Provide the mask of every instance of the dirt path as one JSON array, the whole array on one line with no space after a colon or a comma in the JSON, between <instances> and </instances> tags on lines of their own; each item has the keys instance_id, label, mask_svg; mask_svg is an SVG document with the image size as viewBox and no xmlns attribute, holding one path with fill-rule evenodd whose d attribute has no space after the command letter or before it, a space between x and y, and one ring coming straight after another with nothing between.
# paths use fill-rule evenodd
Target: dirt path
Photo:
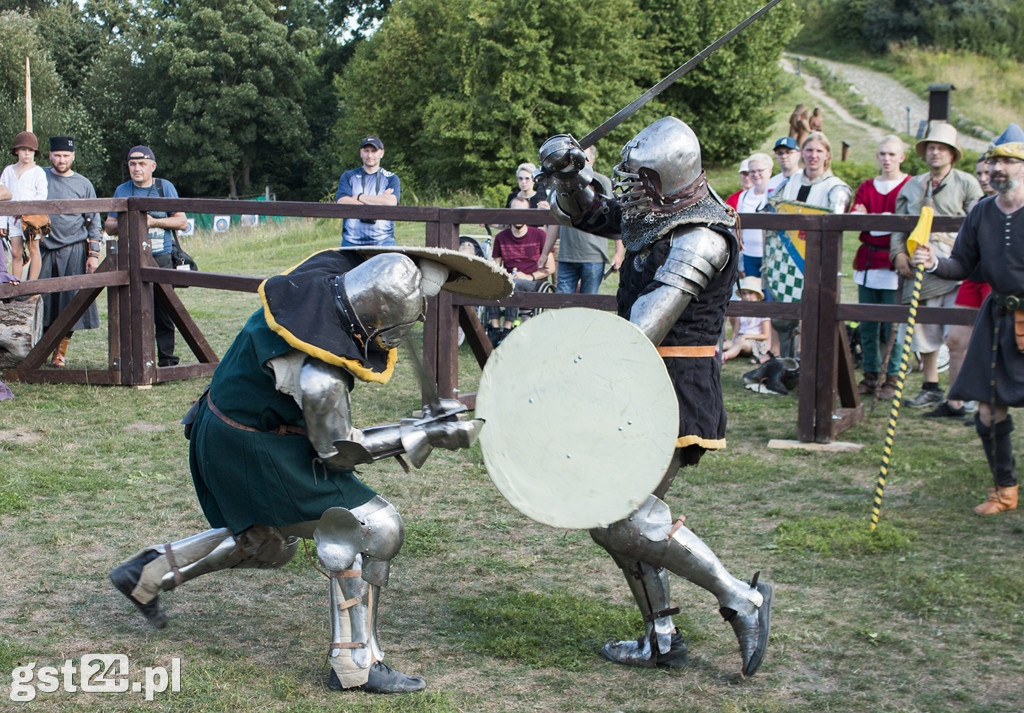
<instances>
[{"instance_id":1,"label":"dirt path","mask_svg":"<svg viewBox=\"0 0 1024 713\"><path fill-rule=\"evenodd\" d=\"M801 72L800 76L804 82L806 91L814 97L822 106L826 107L836 116L846 123L856 127L866 133L874 143L880 140L887 132L874 125L864 122L854 117L840 104L822 89L820 79L805 72ZM789 73L796 74L796 65L792 58L783 56L780 61L780 66Z\"/></svg>"},{"instance_id":2,"label":"dirt path","mask_svg":"<svg viewBox=\"0 0 1024 713\"><path fill-rule=\"evenodd\" d=\"M858 66L813 57L807 58L829 69L838 77L850 84L853 89L879 108L891 129L898 132L916 134L921 121L927 120L928 102L898 82L881 73ZM885 131L855 119L822 91L819 78L801 72L807 91L828 106L846 121L863 128L875 138L881 138ZM987 149L988 142L960 134L961 147L981 152ZM793 57L783 57L780 64L786 72L796 73L796 66ZM908 133L908 109L910 130Z\"/></svg>"}]
</instances>

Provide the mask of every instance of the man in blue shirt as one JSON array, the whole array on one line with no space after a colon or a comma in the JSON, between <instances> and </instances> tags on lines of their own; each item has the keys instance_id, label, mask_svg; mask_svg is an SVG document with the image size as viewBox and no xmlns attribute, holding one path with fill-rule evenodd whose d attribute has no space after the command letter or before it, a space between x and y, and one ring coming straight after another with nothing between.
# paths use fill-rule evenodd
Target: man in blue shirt
<instances>
[{"instance_id":1,"label":"man in blue shirt","mask_svg":"<svg viewBox=\"0 0 1024 713\"><path fill-rule=\"evenodd\" d=\"M361 141L360 155L362 167L344 172L340 178L336 194L336 203L350 205L394 206L399 203L401 190L399 176L380 167L380 162L384 154L384 145L377 136L369 136ZM341 247L375 245L395 245L393 220L344 219Z\"/></svg>"},{"instance_id":2,"label":"man in blue shirt","mask_svg":"<svg viewBox=\"0 0 1024 713\"><path fill-rule=\"evenodd\" d=\"M131 180L120 185L114 191L113 198L144 197L179 198L173 183L161 178L153 178L156 165L154 152L148 146L135 146L128 153L128 167ZM188 223L185 212L168 213L161 211L150 211L147 215L148 235L147 240L152 256L160 268L172 268L173 231L187 229ZM175 328L171 315L158 300L154 300L155 335L158 355L158 366L173 366L179 363L179 358L174 354ZM116 235L118 227L118 214L112 212L106 219L104 229L107 234Z\"/></svg>"}]
</instances>

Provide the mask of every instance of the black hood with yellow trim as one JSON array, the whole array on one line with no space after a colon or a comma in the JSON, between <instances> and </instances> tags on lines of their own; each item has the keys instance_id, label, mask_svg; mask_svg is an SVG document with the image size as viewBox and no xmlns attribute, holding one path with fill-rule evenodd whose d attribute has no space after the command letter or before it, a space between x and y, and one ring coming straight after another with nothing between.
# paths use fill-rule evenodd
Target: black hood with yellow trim
<instances>
[{"instance_id":1,"label":"black hood with yellow trim","mask_svg":"<svg viewBox=\"0 0 1024 713\"><path fill-rule=\"evenodd\" d=\"M331 249L316 253L286 272L266 279L258 289L263 303L266 320L270 328L294 348L329 363L343 367L363 381L386 383L392 375L397 357L397 349L383 350L372 342L367 353L349 330L349 326L341 317L335 305L334 279L366 261L363 256L353 251Z\"/></svg>"}]
</instances>

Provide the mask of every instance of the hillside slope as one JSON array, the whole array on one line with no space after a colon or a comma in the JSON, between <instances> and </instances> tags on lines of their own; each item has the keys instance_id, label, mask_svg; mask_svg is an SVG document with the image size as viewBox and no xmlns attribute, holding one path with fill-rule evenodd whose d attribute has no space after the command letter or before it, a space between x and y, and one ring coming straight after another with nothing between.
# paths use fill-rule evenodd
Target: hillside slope
<instances>
[{"instance_id":1,"label":"hillside slope","mask_svg":"<svg viewBox=\"0 0 1024 713\"><path fill-rule=\"evenodd\" d=\"M908 108L910 133L915 135L920 124L928 118L928 101L885 74L860 66L814 57L806 57L831 71L882 112L889 129L898 133L908 133ZM848 122L871 128L872 133L878 132L878 127L872 127L849 116L848 111L836 109L837 103L821 91L818 78L802 73L808 92L816 96L821 96L823 101ZM963 148L981 152L987 149L988 141L961 134L960 139ZM782 68L795 74L796 68L792 57L783 57Z\"/></svg>"}]
</instances>

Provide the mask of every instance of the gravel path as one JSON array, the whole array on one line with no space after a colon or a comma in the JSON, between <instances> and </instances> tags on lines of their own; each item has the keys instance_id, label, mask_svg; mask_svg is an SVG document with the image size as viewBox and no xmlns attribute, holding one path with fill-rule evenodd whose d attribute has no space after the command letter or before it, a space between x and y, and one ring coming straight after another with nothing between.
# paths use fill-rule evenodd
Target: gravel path
<instances>
[{"instance_id":1,"label":"gravel path","mask_svg":"<svg viewBox=\"0 0 1024 713\"><path fill-rule=\"evenodd\" d=\"M850 84L852 88L880 109L887 123L894 131L916 134L921 121L927 120L928 102L885 74L857 66L814 57L807 57L830 70L838 77ZM837 103L822 92L818 78L801 73L809 93L822 100L846 120L863 127L870 126L851 118L845 109L839 112ZM961 134L960 139L963 148L981 152L987 150L988 142ZM787 72L796 73L794 57L782 57L781 65ZM872 135L877 134L881 139L882 131L872 125ZM908 108L910 132L908 132Z\"/></svg>"}]
</instances>

